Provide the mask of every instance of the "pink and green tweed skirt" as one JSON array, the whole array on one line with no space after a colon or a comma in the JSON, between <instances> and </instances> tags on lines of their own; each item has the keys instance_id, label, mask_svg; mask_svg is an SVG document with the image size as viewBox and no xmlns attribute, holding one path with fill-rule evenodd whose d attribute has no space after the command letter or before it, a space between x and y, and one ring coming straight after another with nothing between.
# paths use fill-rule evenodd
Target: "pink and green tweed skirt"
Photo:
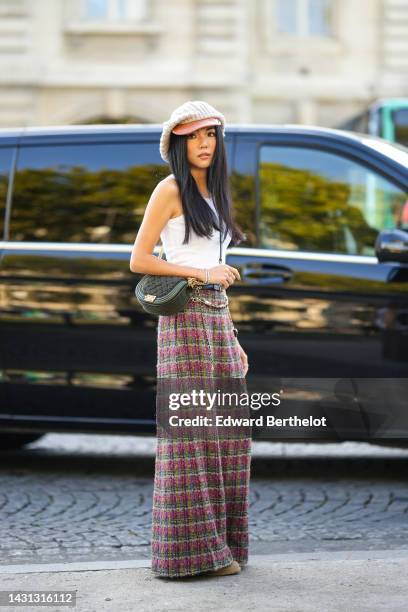
<instances>
[{"instance_id":1,"label":"pink and green tweed skirt","mask_svg":"<svg viewBox=\"0 0 408 612\"><path fill-rule=\"evenodd\" d=\"M251 428L207 426L174 428L163 425L163 402L157 398L156 409L157 441L153 497L151 547L152 571L156 576L172 578L195 575L230 565L234 559L244 566L248 560L248 521L251 454ZM211 304L190 300L182 312L173 315L159 316L157 330L157 397L162 397L163 390L185 392L189 389L246 391L245 378L228 304L220 308L214 306L225 304L226 292L200 288L193 291L193 296L200 295ZM211 409L195 405L175 411L171 414L194 416L213 416L217 408L219 414L229 415L232 408L214 404Z\"/></svg>"}]
</instances>

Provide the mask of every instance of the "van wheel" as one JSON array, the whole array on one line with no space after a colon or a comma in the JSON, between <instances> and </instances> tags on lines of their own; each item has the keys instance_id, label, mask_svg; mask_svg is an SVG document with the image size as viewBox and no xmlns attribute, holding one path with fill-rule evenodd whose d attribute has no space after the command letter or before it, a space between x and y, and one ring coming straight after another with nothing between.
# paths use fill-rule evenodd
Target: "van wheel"
<instances>
[{"instance_id":1,"label":"van wheel","mask_svg":"<svg viewBox=\"0 0 408 612\"><path fill-rule=\"evenodd\" d=\"M0 436L0 452L4 450L17 449L25 445L37 440L41 438L45 434L29 434L7 433L2 433Z\"/></svg>"}]
</instances>

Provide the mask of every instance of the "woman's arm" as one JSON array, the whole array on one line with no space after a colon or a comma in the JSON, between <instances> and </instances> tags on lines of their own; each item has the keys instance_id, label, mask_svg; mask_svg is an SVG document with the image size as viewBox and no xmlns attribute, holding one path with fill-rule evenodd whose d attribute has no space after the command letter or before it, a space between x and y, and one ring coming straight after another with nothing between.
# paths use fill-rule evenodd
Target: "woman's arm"
<instances>
[{"instance_id":1,"label":"woman's arm","mask_svg":"<svg viewBox=\"0 0 408 612\"><path fill-rule=\"evenodd\" d=\"M171 216L176 211L179 200L179 191L176 182L167 178L160 182L153 191L146 208L143 219L134 243L130 259L130 271L147 274L192 277L205 281L205 270L198 268L170 263L152 254L155 246L159 239L162 230Z\"/></svg>"}]
</instances>

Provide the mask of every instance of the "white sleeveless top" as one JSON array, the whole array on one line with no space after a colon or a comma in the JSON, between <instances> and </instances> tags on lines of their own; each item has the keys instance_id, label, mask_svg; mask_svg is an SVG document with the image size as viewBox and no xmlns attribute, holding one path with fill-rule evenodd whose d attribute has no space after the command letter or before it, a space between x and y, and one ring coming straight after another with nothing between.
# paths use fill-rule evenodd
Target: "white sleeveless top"
<instances>
[{"instance_id":1,"label":"white sleeveless top","mask_svg":"<svg viewBox=\"0 0 408 612\"><path fill-rule=\"evenodd\" d=\"M183 214L168 220L160 235L167 261L175 264L203 268L207 268L219 265L220 239L220 232L213 227L213 233L211 237L198 236L195 231L191 228L189 241L187 244L183 244L185 229L185 219ZM233 237L229 231L222 244L222 263L225 263L226 250ZM204 198L213 210L218 220L218 214L214 204L212 198Z\"/></svg>"}]
</instances>

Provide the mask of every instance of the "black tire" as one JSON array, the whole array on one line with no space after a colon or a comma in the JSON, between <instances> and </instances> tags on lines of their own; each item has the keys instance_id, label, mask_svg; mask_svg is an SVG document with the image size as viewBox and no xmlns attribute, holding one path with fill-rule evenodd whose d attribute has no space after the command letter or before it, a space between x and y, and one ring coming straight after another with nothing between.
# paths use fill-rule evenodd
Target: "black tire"
<instances>
[{"instance_id":1,"label":"black tire","mask_svg":"<svg viewBox=\"0 0 408 612\"><path fill-rule=\"evenodd\" d=\"M0 436L0 452L6 450L17 449L25 445L37 440L41 438L45 434L30 434L8 433L2 433Z\"/></svg>"}]
</instances>

